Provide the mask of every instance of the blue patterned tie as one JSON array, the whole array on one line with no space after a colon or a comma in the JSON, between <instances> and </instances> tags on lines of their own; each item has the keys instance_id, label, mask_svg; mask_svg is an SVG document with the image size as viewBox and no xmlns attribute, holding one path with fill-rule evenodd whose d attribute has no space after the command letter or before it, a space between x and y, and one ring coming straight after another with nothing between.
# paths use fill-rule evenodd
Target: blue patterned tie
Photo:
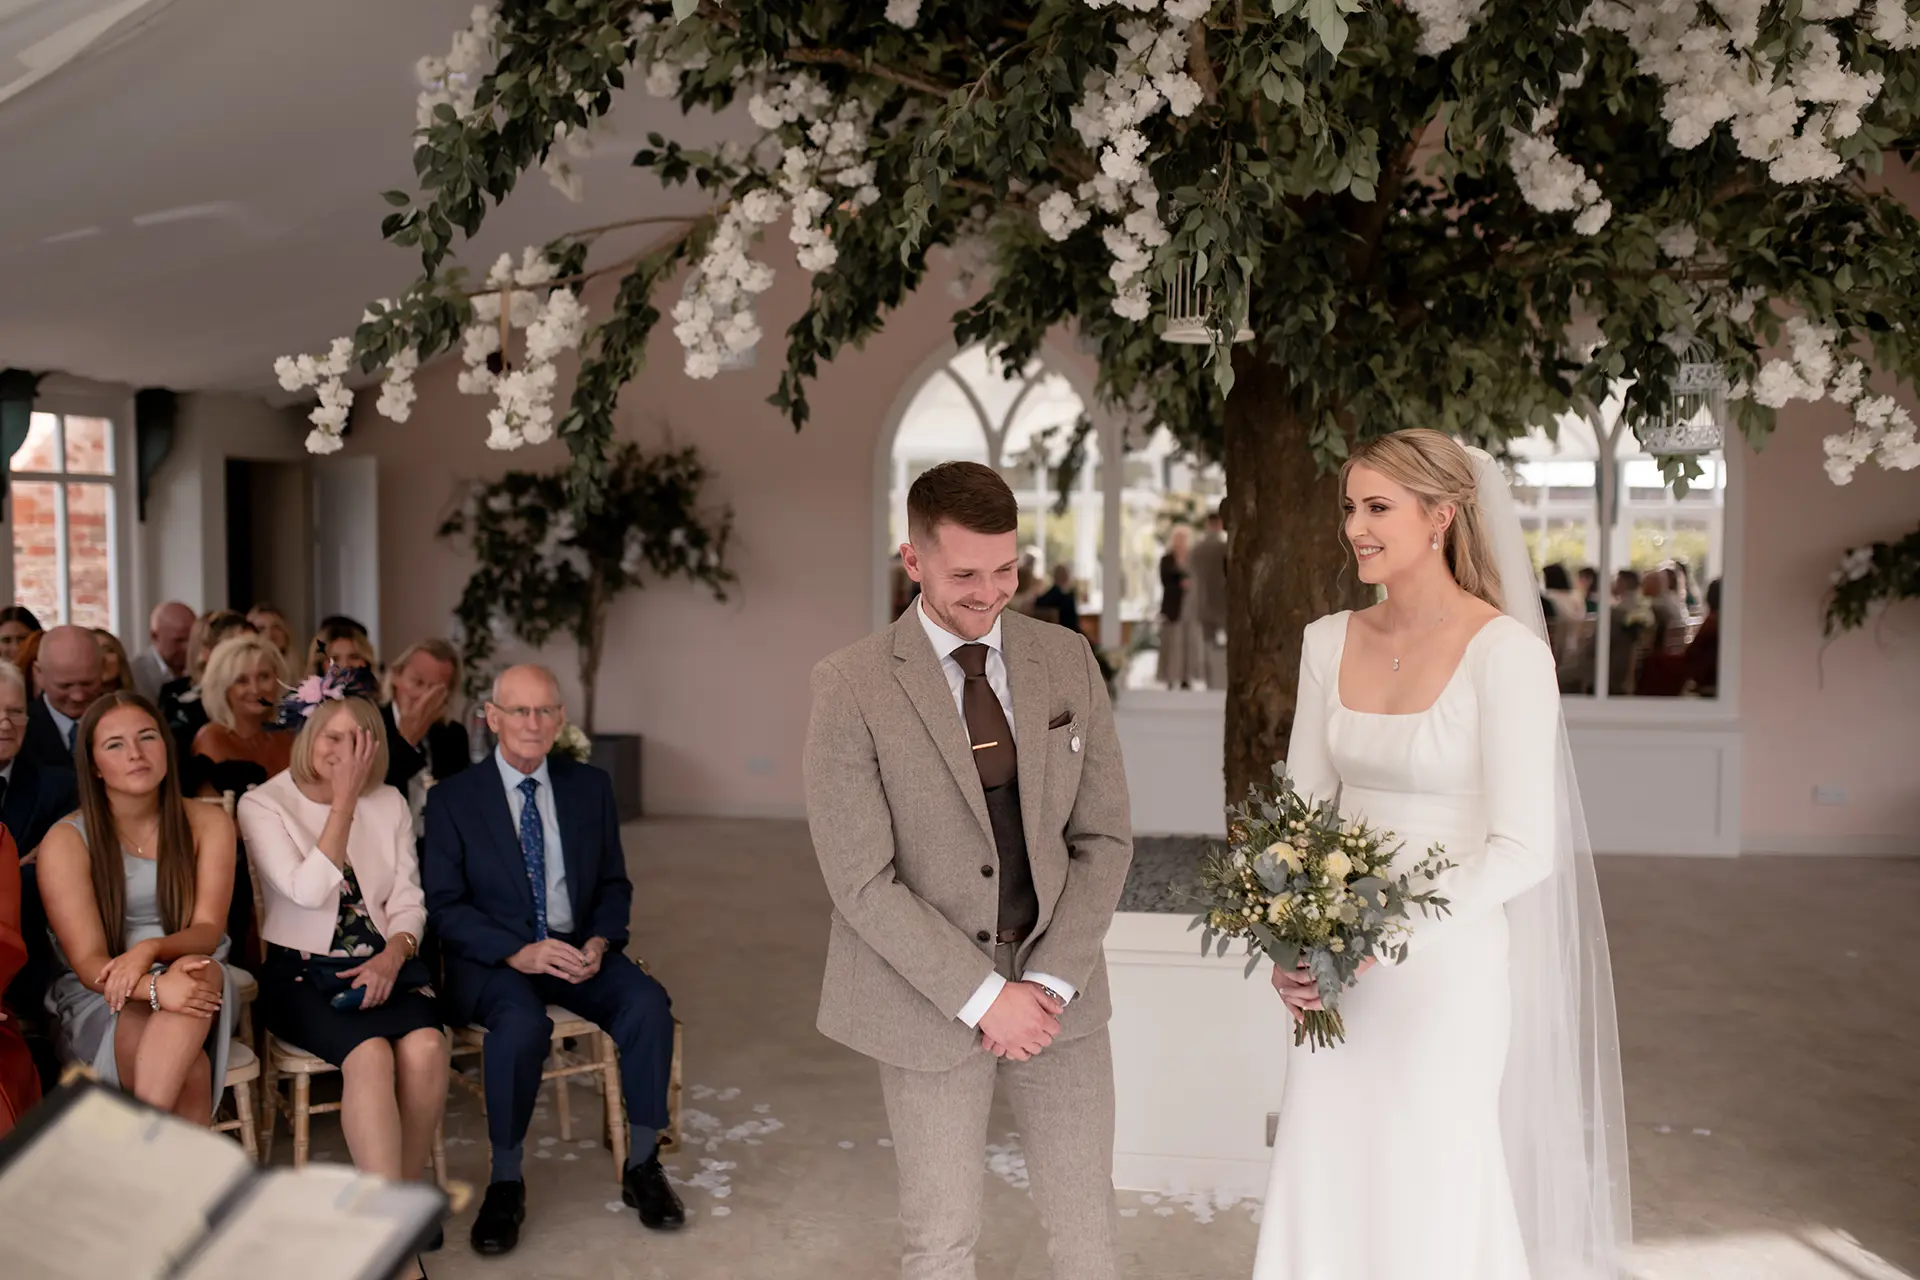
<instances>
[{"instance_id":1,"label":"blue patterned tie","mask_svg":"<svg viewBox=\"0 0 1920 1280\"><path fill-rule=\"evenodd\" d=\"M536 940L544 940L549 936L547 918L547 882L544 839L544 828L535 798L539 783L537 779L528 776L518 786L524 799L520 820L520 842L534 900Z\"/></svg>"}]
</instances>

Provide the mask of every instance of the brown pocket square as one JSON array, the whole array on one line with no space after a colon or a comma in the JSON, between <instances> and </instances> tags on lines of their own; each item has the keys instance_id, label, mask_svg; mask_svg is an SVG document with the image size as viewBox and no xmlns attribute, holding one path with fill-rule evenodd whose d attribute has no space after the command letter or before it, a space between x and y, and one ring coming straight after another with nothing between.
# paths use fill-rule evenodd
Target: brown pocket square
<instances>
[{"instance_id":1,"label":"brown pocket square","mask_svg":"<svg viewBox=\"0 0 1920 1280\"><path fill-rule=\"evenodd\" d=\"M1048 730L1050 731L1068 726L1073 722L1074 714L1070 709L1057 716L1048 726Z\"/></svg>"}]
</instances>

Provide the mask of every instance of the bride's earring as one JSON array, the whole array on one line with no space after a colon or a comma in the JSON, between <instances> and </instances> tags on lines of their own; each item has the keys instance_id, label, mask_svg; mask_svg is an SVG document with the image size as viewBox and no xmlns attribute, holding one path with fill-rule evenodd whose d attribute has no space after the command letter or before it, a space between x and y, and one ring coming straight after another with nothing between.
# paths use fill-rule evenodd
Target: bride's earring
<instances>
[{"instance_id":1,"label":"bride's earring","mask_svg":"<svg viewBox=\"0 0 1920 1280\"><path fill-rule=\"evenodd\" d=\"M1440 550L1440 538L1437 532L1432 536L1431 543L1431 549L1435 551Z\"/></svg>"}]
</instances>

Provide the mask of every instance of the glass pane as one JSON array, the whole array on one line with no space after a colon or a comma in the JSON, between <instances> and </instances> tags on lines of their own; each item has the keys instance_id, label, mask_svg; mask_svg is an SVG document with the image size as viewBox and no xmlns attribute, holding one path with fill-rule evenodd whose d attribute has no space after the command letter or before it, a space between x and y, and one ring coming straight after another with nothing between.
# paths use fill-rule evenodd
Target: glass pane
<instances>
[{"instance_id":1,"label":"glass pane","mask_svg":"<svg viewBox=\"0 0 1920 1280\"><path fill-rule=\"evenodd\" d=\"M13 541L14 601L31 609L45 627L60 621L60 600L57 486L49 482L15 482L10 487L10 516ZM41 415L35 415L35 430Z\"/></svg>"},{"instance_id":2,"label":"glass pane","mask_svg":"<svg viewBox=\"0 0 1920 1280\"><path fill-rule=\"evenodd\" d=\"M36 412L31 415L30 430L25 443L12 458L10 468L12 472L56 472L61 469L57 444L58 416L52 413Z\"/></svg>"},{"instance_id":3,"label":"glass pane","mask_svg":"<svg viewBox=\"0 0 1920 1280\"><path fill-rule=\"evenodd\" d=\"M1725 471L1722 460L1705 459L1705 473L1683 498L1662 485L1652 463L1634 459L1622 465L1623 499L1613 544L1617 562L1627 566L1613 587L1608 690L1614 696L1655 697L1716 697L1718 666L1718 581L1722 560Z\"/></svg>"},{"instance_id":4,"label":"glass pane","mask_svg":"<svg viewBox=\"0 0 1920 1280\"><path fill-rule=\"evenodd\" d=\"M68 485L68 550L69 619L74 625L112 629L110 488L103 483Z\"/></svg>"},{"instance_id":5,"label":"glass pane","mask_svg":"<svg viewBox=\"0 0 1920 1280\"><path fill-rule=\"evenodd\" d=\"M111 453L111 423L109 419L68 415L64 420L66 468L69 473L97 475L111 474L113 469Z\"/></svg>"}]
</instances>

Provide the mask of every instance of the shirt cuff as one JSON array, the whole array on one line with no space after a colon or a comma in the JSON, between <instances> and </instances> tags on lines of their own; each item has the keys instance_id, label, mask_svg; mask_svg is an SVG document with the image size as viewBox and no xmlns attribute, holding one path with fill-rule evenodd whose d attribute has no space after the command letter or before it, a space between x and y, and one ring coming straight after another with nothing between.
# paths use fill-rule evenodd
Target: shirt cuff
<instances>
[{"instance_id":1,"label":"shirt cuff","mask_svg":"<svg viewBox=\"0 0 1920 1280\"><path fill-rule=\"evenodd\" d=\"M976 1028L1006 985L1006 979L994 971L986 977L958 1014L958 1020L970 1028Z\"/></svg>"},{"instance_id":2,"label":"shirt cuff","mask_svg":"<svg viewBox=\"0 0 1920 1280\"><path fill-rule=\"evenodd\" d=\"M1059 995L1068 1004L1077 997L1077 990L1073 985L1060 978L1043 972L1030 970L1025 973L1022 980L1048 988Z\"/></svg>"}]
</instances>

